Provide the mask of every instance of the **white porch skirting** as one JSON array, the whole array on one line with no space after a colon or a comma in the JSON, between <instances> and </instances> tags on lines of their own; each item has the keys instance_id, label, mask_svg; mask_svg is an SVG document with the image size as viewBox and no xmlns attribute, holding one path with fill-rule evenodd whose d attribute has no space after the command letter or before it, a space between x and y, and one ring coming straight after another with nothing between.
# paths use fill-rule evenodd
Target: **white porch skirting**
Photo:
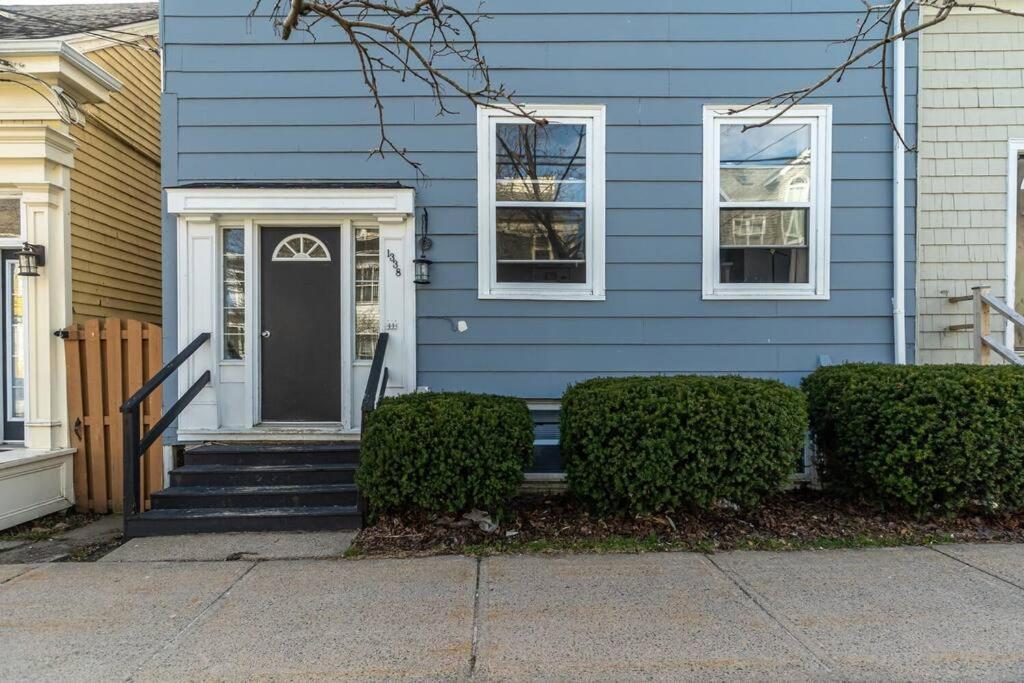
<instances>
[{"instance_id":1,"label":"white porch skirting","mask_svg":"<svg viewBox=\"0 0 1024 683\"><path fill-rule=\"evenodd\" d=\"M72 469L74 449L64 449L48 451L12 447L8 450L0 451L0 530L70 507L74 502L74 490Z\"/></svg>"}]
</instances>

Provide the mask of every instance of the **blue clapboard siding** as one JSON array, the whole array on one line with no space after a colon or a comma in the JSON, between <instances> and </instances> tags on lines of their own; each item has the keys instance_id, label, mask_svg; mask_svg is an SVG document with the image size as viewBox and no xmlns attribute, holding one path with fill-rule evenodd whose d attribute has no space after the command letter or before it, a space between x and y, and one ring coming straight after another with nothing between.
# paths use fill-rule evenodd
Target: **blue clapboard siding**
<instances>
[{"instance_id":1,"label":"blue clapboard siding","mask_svg":"<svg viewBox=\"0 0 1024 683\"><path fill-rule=\"evenodd\" d=\"M852 34L864 8L860 0L664 0L521 0L489 3L479 31L495 75L526 101L607 105L607 300L603 302L481 301L477 295L476 131L473 107L452 99L455 114L441 118L423 85L383 73L380 83L391 137L423 165L429 180L420 182L400 158L366 158L376 132L374 112L351 50L325 22L314 39L301 33L285 44L275 36L264 8L249 18L255 0L166 0L162 3L165 58L164 180L167 185L204 181L398 180L416 188L418 203L431 210L433 284L418 291L419 384L433 388L497 392L536 398L557 398L567 384L597 375L694 372L774 377L793 384L822 361L892 361L892 140L876 69L857 68L807 101L834 105L831 299L806 302L706 302L701 299L702 105L741 103L811 83L840 61L848 48L835 42ZM908 339L913 340L916 166L909 158L907 188ZM174 339L174 227L168 220L165 277L168 336ZM909 138L916 134L916 41L909 41ZM450 319L467 320L468 332L453 333Z\"/></svg>"}]
</instances>

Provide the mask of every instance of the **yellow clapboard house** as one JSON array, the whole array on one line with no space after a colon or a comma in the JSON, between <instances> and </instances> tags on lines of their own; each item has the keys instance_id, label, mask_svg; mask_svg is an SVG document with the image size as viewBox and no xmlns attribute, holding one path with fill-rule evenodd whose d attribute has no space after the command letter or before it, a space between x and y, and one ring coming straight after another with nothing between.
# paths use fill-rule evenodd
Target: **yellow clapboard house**
<instances>
[{"instance_id":1,"label":"yellow clapboard house","mask_svg":"<svg viewBox=\"0 0 1024 683\"><path fill-rule=\"evenodd\" d=\"M105 5L0 5L0 300L0 529L67 507L73 503L77 473L73 472L74 434L82 429L68 418L68 377L61 334L70 324L97 318L117 318L159 323L161 314L160 65L158 7L156 1Z\"/></svg>"}]
</instances>

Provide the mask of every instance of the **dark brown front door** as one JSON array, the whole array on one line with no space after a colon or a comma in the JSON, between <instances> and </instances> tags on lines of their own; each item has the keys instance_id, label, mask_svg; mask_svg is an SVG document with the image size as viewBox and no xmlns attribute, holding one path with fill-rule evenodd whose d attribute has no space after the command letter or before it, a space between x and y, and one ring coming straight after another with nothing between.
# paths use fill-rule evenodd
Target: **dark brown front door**
<instances>
[{"instance_id":1,"label":"dark brown front door","mask_svg":"<svg viewBox=\"0 0 1024 683\"><path fill-rule=\"evenodd\" d=\"M340 232L338 228L290 228L263 227L261 231L261 412L263 421L284 422L340 422L342 413L341 398L341 289Z\"/></svg>"}]
</instances>

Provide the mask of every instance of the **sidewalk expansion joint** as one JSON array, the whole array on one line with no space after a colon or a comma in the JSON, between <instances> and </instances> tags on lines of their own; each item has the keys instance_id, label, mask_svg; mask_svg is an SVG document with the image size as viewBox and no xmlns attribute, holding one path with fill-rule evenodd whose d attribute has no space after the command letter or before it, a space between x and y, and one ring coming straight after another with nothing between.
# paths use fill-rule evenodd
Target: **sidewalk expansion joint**
<instances>
[{"instance_id":1,"label":"sidewalk expansion joint","mask_svg":"<svg viewBox=\"0 0 1024 683\"><path fill-rule=\"evenodd\" d=\"M471 649L468 672L469 679L473 677L476 669L478 653L479 639L480 592L482 563L482 558L478 557L476 560L476 569L472 621Z\"/></svg>"},{"instance_id":2,"label":"sidewalk expansion joint","mask_svg":"<svg viewBox=\"0 0 1024 683\"><path fill-rule=\"evenodd\" d=\"M39 566L32 564L26 564L22 570L13 575L6 578L7 579L0 580L0 585L3 585L20 577L35 569L39 568Z\"/></svg>"},{"instance_id":3,"label":"sidewalk expansion joint","mask_svg":"<svg viewBox=\"0 0 1024 683\"><path fill-rule=\"evenodd\" d=\"M134 672L130 674L124 679L126 683L134 680L136 675L160 655L164 652L176 646L177 642L196 624L220 604L235 586L259 564L253 562L240 574L205 607L176 634L165 642L163 646L158 648L139 665Z\"/></svg>"},{"instance_id":4,"label":"sidewalk expansion joint","mask_svg":"<svg viewBox=\"0 0 1024 683\"><path fill-rule=\"evenodd\" d=\"M791 638L820 666L830 673L834 671L835 665L830 663L829 658L809 641L800 635L792 624L772 612L765 603L765 601L753 588L749 586L734 572L727 570L716 562L710 554L701 555L716 569L722 574L758 608L765 615Z\"/></svg>"},{"instance_id":5,"label":"sidewalk expansion joint","mask_svg":"<svg viewBox=\"0 0 1024 683\"><path fill-rule=\"evenodd\" d=\"M992 578L1002 583L1010 586L1018 590L1024 590L1024 586L1006 578L969 562L961 558L951 554L935 546L928 546L929 549L935 552Z\"/></svg>"}]
</instances>

